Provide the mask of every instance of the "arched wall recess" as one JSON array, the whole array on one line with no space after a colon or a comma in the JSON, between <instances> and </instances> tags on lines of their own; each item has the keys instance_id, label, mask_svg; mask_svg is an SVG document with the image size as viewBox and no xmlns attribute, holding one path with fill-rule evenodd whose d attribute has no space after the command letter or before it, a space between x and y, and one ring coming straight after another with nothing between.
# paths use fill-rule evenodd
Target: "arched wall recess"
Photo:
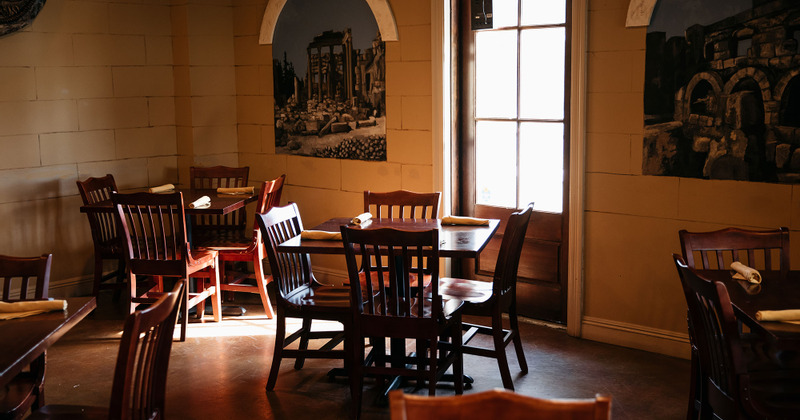
<instances>
[{"instance_id":1,"label":"arched wall recess","mask_svg":"<svg viewBox=\"0 0 800 420\"><path fill-rule=\"evenodd\" d=\"M390 6L387 0L366 0L376 20L383 41L397 41L399 38L396 23ZM265 10L262 20L259 38L259 44L272 44L276 24L282 10L288 0L270 0Z\"/></svg>"},{"instance_id":2,"label":"arched wall recess","mask_svg":"<svg viewBox=\"0 0 800 420\"><path fill-rule=\"evenodd\" d=\"M648 26L650 22L655 5L658 0L630 0L626 22L626 27L631 27Z\"/></svg>"}]
</instances>

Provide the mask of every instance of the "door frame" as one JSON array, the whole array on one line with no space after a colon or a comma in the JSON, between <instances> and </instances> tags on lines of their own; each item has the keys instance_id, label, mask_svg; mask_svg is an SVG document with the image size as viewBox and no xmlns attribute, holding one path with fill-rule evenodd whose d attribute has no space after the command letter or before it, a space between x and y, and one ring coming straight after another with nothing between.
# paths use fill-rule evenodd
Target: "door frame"
<instances>
[{"instance_id":1,"label":"door frame","mask_svg":"<svg viewBox=\"0 0 800 420\"><path fill-rule=\"evenodd\" d=\"M568 222L567 301L567 333L580 338L583 313L584 243L585 185L586 100L588 0L572 0L570 107L569 190ZM453 184L451 150L453 115L453 101L451 56L450 51L454 34L451 28L452 0L440 0L431 2L432 102L433 117L432 134L434 139L444 139L432 142L434 159L433 178L434 188L443 192L443 207L447 213L452 207L451 199Z\"/></svg>"}]
</instances>

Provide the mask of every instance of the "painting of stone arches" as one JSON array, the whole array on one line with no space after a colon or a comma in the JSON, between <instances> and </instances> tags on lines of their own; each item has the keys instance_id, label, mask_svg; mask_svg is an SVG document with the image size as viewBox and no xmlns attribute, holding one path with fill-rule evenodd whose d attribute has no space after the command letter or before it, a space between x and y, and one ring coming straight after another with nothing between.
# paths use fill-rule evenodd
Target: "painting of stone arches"
<instances>
[{"instance_id":1,"label":"painting of stone arches","mask_svg":"<svg viewBox=\"0 0 800 420\"><path fill-rule=\"evenodd\" d=\"M273 83L275 106L275 143L276 153L332 158L379 161L386 161L385 49L375 17L365 0L288 0L281 11L275 27L273 43Z\"/></svg>"},{"instance_id":2,"label":"painting of stone arches","mask_svg":"<svg viewBox=\"0 0 800 420\"><path fill-rule=\"evenodd\" d=\"M647 35L644 98L644 131L643 174L656 175L782 183L800 183L800 2L792 0L711 0L700 2L689 0L660 0L654 11Z\"/></svg>"}]
</instances>

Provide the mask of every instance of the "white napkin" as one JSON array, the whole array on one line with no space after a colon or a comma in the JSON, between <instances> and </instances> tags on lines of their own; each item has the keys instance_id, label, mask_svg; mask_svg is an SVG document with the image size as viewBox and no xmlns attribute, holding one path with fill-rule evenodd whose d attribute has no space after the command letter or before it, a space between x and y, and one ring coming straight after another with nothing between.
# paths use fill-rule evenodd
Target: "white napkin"
<instances>
[{"instance_id":1,"label":"white napkin","mask_svg":"<svg viewBox=\"0 0 800 420\"><path fill-rule=\"evenodd\" d=\"M217 188L216 192L222 194L229 194L233 195L240 194L247 194L254 195L254 186L250 186L248 187L221 187Z\"/></svg>"},{"instance_id":2,"label":"white napkin","mask_svg":"<svg viewBox=\"0 0 800 420\"><path fill-rule=\"evenodd\" d=\"M153 193L158 193L174 191L175 187L173 184L165 184L163 185L150 188L149 188L148 192Z\"/></svg>"},{"instance_id":3,"label":"white napkin","mask_svg":"<svg viewBox=\"0 0 800 420\"><path fill-rule=\"evenodd\" d=\"M360 214L352 219L350 223L357 225L361 225L365 224L370 221L372 217L371 213L367 212Z\"/></svg>"},{"instance_id":4,"label":"white napkin","mask_svg":"<svg viewBox=\"0 0 800 420\"><path fill-rule=\"evenodd\" d=\"M67 306L67 300L41 300L39 301L0 302L0 320L12 319L30 316L51 311L66 310Z\"/></svg>"},{"instance_id":5,"label":"white napkin","mask_svg":"<svg viewBox=\"0 0 800 420\"><path fill-rule=\"evenodd\" d=\"M189 208L205 208L210 207L211 201L210 197L208 196L203 196L189 204Z\"/></svg>"},{"instance_id":6,"label":"white napkin","mask_svg":"<svg viewBox=\"0 0 800 420\"><path fill-rule=\"evenodd\" d=\"M800 310L791 309L789 310L774 310L770 311L766 310L762 311L757 311L756 315L756 319L760 321L772 321L795 322L800 321Z\"/></svg>"},{"instance_id":7,"label":"white napkin","mask_svg":"<svg viewBox=\"0 0 800 420\"><path fill-rule=\"evenodd\" d=\"M757 284L761 284L761 277L760 273L756 270L741 263L737 261L732 263L730 268L736 272L731 278L742 280L746 280L751 283Z\"/></svg>"},{"instance_id":8,"label":"white napkin","mask_svg":"<svg viewBox=\"0 0 800 420\"><path fill-rule=\"evenodd\" d=\"M462 216L446 216L442 218L442 224L449 225L486 225L490 224L488 219Z\"/></svg>"},{"instance_id":9,"label":"white napkin","mask_svg":"<svg viewBox=\"0 0 800 420\"><path fill-rule=\"evenodd\" d=\"M316 240L342 240L341 232L334 232L318 230L303 230L300 235L301 239Z\"/></svg>"}]
</instances>

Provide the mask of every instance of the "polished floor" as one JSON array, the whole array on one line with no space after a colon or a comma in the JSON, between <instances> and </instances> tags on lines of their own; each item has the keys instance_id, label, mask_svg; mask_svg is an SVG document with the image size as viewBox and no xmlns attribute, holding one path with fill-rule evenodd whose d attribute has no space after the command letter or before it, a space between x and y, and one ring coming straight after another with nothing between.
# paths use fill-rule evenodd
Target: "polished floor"
<instances>
[{"instance_id":1,"label":"polished floor","mask_svg":"<svg viewBox=\"0 0 800 420\"><path fill-rule=\"evenodd\" d=\"M293 360L284 360L274 393L264 391L272 354L274 335L274 321L266 319L258 302L246 298L236 298L247 310L244 316L224 317L222 322L190 323L187 342L174 342L169 370L166 419L346 419L349 412L349 389L345 378L329 379L326 374L330 368L341 364L326 360L308 360L303 370L293 370ZM613 419L685 419L689 376L689 363L685 360L570 337L561 329L525 321L521 327L530 373L521 376L514 351L508 351L517 393L549 398L586 398L599 393L612 396ZM124 312L123 305L113 304L110 293L100 295L98 310L68 333L49 350L46 383L46 402L106 406L110 397L111 384ZM475 384L467 393L502 387L495 360L466 355L464 363L465 372L475 378ZM373 382L366 380L362 419L389 419L388 406L378 400ZM437 395L452 395L453 391L443 386ZM412 386L406 392L427 393Z\"/></svg>"}]
</instances>

